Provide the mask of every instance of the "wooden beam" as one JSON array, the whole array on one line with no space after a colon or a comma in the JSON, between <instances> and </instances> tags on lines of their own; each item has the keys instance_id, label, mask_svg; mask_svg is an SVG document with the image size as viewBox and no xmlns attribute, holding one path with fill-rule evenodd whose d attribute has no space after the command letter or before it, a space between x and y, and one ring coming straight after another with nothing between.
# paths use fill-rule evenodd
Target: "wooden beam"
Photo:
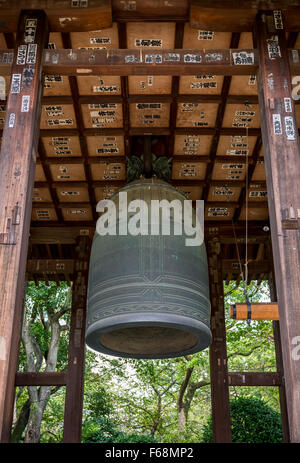
<instances>
[{"instance_id":1,"label":"wooden beam","mask_svg":"<svg viewBox=\"0 0 300 463\"><path fill-rule=\"evenodd\" d=\"M209 222L205 230L206 235L211 238L216 236L222 242L223 239L233 236L233 228L231 223L226 224L217 222ZM270 239L270 231L262 228L266 225L266 221L248 221L248 232L249 236L254 236L261 237L268 242ZM245 240L246 222L240 222L234 226L235 231L237 235L237 242L244 242Z\"/></svg>"},{"instance_id":2,"label":"wooden beam","mask_svg":"<svg viewBox=\"0 0 300 463\"><path fill-rule=\"evenodd\" d=\"M278 304L274 302L270 303L250 303L249 306L245 303L238 303L230 305L229 312L229 317L236 320L279 320L278 309ZM258 270L257 273L261 273Z\"/></svg>"},{"instance_id":3,"label":"wooden beam","mask_svg":"<svg viewBox=\"0 0 300 463\"><path fill-rule=\"evenodd\" d=\"M272 263L270 261L264 260L266 261L253 261L248 262L248 269L249 273L255 273L253 272L262 273L266 273L270 271L272 267ZM237 259L222 259L222 269L224 274L229 273L231 273L235 275L240 274L240 272L239 263ZM245 262L242 258L241 260L241 264L243 269L244 269Z\"/></svg>"},{"instance_id":4,"label":"wooden beam","mask_svg":"<svg viewBox=\"0 0 300 463\"><path fill-rule=\"evenodd\" d=\"M79 180L77 181L63 181L53 182L52 185L54 188L59 187L75 188L87 186L87 180ZM172 185L177 186L191 185L204 186L206 181L191 178L187 180L172 180ZM229 186L244 187L245 185L245 181L228 180L225 185ZM99 180L100 181L92 181L92 187L103 186L108 183L104 179L103 181ZM210 183L211 186L224 186L224 180L212 180ZM42 188L48 186L48 182L43 181L39 181L34 184L36 188ZM127 183L124 181L116 181L112 180L114 185L120 188ZM176 160L180 160L184 162L186 158L191 162L193 158L186 156L176 156ZM262 188L266 188L266 183L263 181L255 182L255 184ZM199 155L194 157L199 161L202 161ZM110 159L112 163L115 159L115 157L106 157ZM55 163L57 165L57 159ZM265 202L261 203L265 205ZM255 202L253 200L252 204ZM124 159L121 160L124 162Z\"/></svg>"},{"instance_id":5,"label":"wooden beam","mask_svg":"<svg viewBox=\"0 0 300 463\"><path fill-rule=\"evenodd\" d=\"M15 386L62 386L66 385L67 377L66 372L64 371L62 372L50 372L52 373L46 372L17 372L15 378Z\"/></svg>"},{"instance_id":6,"label":"wooden beam","mask_svg":"<svg viewBox=\"0 0 300 463\"><path fill-rule=\"evenodd\" d=\"M190 13L190 22L191 26L199 29L228 32L239 32L252 31L256 15L258 10L285 9L286 17L287 30L299 31L299 20L300 12L299 3L294 0L254 0L250 2L247 0L219 0L212 2L209 0L191 0Z\"/></svg>"},{"instance_id":7,"label":"wooden beam","mask_svg":"<svg viewBox=\"0 0 300 463\"><path fill-rule=\"evenodd\" d=\"M256 73L257 67L255 63L256 51L252 49L243 50L229 49L218 50L166 49L149 52L150 50L136 49L81 50L62 49L58 50L44 50L44 72L48 74L58 74L79 76L94 75L116 75L120 76L133 75L172 75L176 76L183 75L212 73L216 75L251 75ZM239 59L243 51L249 59L245 62Z\"/></svg>"},{"instance_id":8,"label":"wooden beam","mask_svg":"<svg viewBox=\"0 0 300 463\"><path fill-rule=\"evenodd\" d=\"M300 363L294 350L300 331L300 230L299 226L300 204L299 191L300 149L295 110L291 87L291 74L289 68L284 23L274 24L274 17L272 12L262 12L257 16L255 31L256 46L259 52L260 67L258 77L258 90L267 183L274 263L279 310L279 316L282 340L284 371L288 409L291 442L300 442Z\"/></svg>"},{"instance_id":9,"label":"wooden beam","mask_svg":"<svg viewBox=\"0 0 300 463\"><path fill-rule=\"evenodd\" d=\"M48 38L46 17L44 11L23 11L20 17L19 22L14 60L12 67L12 82L8 97L6 115L1 148L0 165L1 180L0 185L0 268L1 280L0 303L1 309L0 328L0 439L3 443L9 441L14 399L14 384L18 353L19 338L22 320L22 305L28 241L30 223L32 195L34 180L35 159L37 150L41 105L41 77L42 71L41 64L42 52L46 45Z\"/></svg>"},{"instance_id":10,"label":"wooden beam","mask_svg":"<svg viewBox=\"0 0 300 463\"><path fill-rule=\"evenodd\" d=\"M68 273L73 274L74 270L74 259L29 259L27 262L27 272L31 274L41 274L45 273L49 274L64 273Z\"/></svg>"},{"instance_id":11,"label":"wooden beam","mask_svg":"<svg viewBox=\"0 0 300 463\"><path fill-rule=\"evenodd\" d=\"M209 270L211 311L211 328L213 339L210 349L210 365L211 387L212 418L213 430L213 438L215 443L226 442L231 442L230 408L229 399L228 374L227 360L226 337L224 306L223 281L220 257L221 246L218 240L208 241Z\"/></svg>"},{"instance_id":12,"label":"wooden beam","mask_svg":"<svg viewBox=\"0 0 300 463\"><path fill-rule=\"evenodd\" d=\"M130 4L119 0L113 2L113 17L115 21L123 22L132 21L175 21L184 22L188 21L189 0L173 0L170 2L164 0L136 1Z\"/></svg>"},{"instance_id":13,"label":"wooden beam","mask_svg":"<svg viewBox=\"0 0 300 463\"><path fill-rule=\"evenodd\" d=\"M56 191L53 187L53 181L50 169L48 164L47 163L47 156L45 148L41 138L40 136L38 146L39 160L36 162L42 164L43 170L47 181L47 185L49 188L50 195L53 203L58 220L61 224L63 222L63 218L61 210L58 207L59 199Z\"/></svg>"},{"instance_id":14,"label":"wooden beam","mask_svg":"<svg viewBox=\"0 0 300 463\"><path fill-rule=\"evenodd\" d=\"M214 165L217 153L218 144L220 139L224 116L227 104L227 100L229 93L232 76L225 76L223 82L221 94L221 101L218 107L217 116L216 114L215 130L211 145L209 157L210 157L209 163L208 163L205 176L206 186L203 190L203 199L206 203L208 198L210 188L209 183L211 179ZM232 35L230 47L237 47L239 42L240 34L234 33Z\"/></svg>"},{"instance_id":15,"label":"wooden beam","mask_svg":"<svg viewBox=\"0 0 300 463\"><path fill-rule=\"evenodd\" d=\"M258 10L269 9L269 10L284 9L292 9L300 7L296 0L252 0L250 4L248 0L214 0L213 8L217 10L221 9L221 10L225 9L230 11L233 9L239 9L244 12L250 9ZM191 4L200 5L205 8L212 7L211 0L191 0Z\"/></svg>"},{"instance_id":16,"label":"wooden beam","mask_svg":"<svg viewBox=\"0 0 300 463\"><path fill-rule=\"evenodd\" d=\"M18 17L22 9L32 10L37 9L44 10L48 18L50 30L55 32L82 31L88 31L106 28L111 26L112 22L111 0L90 0L86 2L79 1L75 2L68 0L60 0L58 3L57 0L1 0L1 15L0 32L13 32L17 31L18 25Z\"/></svg>"},{"instance_id":17,"label":"wooden beam","mask_svg":"<svg viewBox=\"0 0 300 463\"><path fill-rule=\"evenodd\" d=\"M248 178L248 192L245 185L242 190L240 194L239 201L239 206L236 210L234 214L233 221L235 223L237 222L240 216L241 211L244 206L247 194L248 196L249 194L249 187L251 184L252 178L258 161L262 143L261 136L258 136L254 147L253 152L251 157L248 157L248 172L247 170L246 175Z\"/></svg>"},{"instance_id":18,"label":"wooden beam","mask_svg":"<svg viewBox=\"0 0 300 463\"><path fill-rule=\"evenodd\" d=\"M82 236L88 236L92 238L95 228L96 227L83 227L78 225L70 227L60 226L51 227L47 226L42 228L32 226L30 230L30 244L70 244L74 245L77 241L77 237Z\"/></svg>"},{"instance_id":19,"label":"wooden beam","mask_svg":"<svg viewBox=\"0 0 300 463\"><path fill-rule=\"evenodd\" d=\"M44 223L44 227L40 227L32 226L30 230L30 242L33 244L76 244L77 237L82 236L88 236L92 239L95 229L95 223L91 226L73 225L49 225L48 223ZM209 222L206 227L205 232L207 239L211 239L216 236L220 242L229 242L234 243L233 232L231 223ZM248 226L249 242L270 242L270 237L269 232L266 232L262 229L266 222L249 221ZM245 223L240 223L235 226L238 242L241 243L245 241ZM180 183L174 182L178 187Z\"/></svg>"},{"instance_id":20,"label":"wooden beam","mask_svg":"<svg viewBox=\"0 0 300 463\"><path fill-rule=\"evenodd\" d=\"M283 438L283 442L287 443L290 442L288 414L285 385L284 380L279 387L280 408L281 414L282 430ZM278 320L273 322L273 330L275 350L276 360L276 365L277 371L281 377L284 377L284 370L282 352L282 348L280 332L280 325ZM270 291L270 297L272 301L277 299L275 283L274 278L274 270L272 267L272 270L269 274L268 282ZM271 251L270 246L269 246L267 251Z\"/></svg>"},{"instance_id":21,"label":"wooden beam","mask_svg":"<svg viewBox=\"0 0 300 463\"><path fill-rule=\"evenodd\" d=\"M282 377L279 372L229 372L228 374L229 386L280 386L282 383Z\"/></svg>"},{"instance_id":22,"label":"wooden beam","mask_svg":"<svg viewBox=\"0 0 300 463\"><path fill-rule=\"evenodd\" d=\"M173 156L174 152L175 142L175 132L177 119L179 96L179 91L180 77L177 75L173 75L172 80L172 87L171 89L172 99L170 107L170 121L169 125L171 132L170 136L168 137L167 148L168 155L169 157ZM182 49L183 44L184 28L184 24L180 23L176 23L175 34L175 45L174 43L176 49Z\"/></svg>"},{"instance_id":23,"label":"wooden beam","mask_svg":"<svg viewBox=\"0 0 300 463\"><path fill-rule=\"evenodd\" d=\"M94 191L91 186L92 178L91 169L88 163L88 151L87 142L86 138L83 133L84 129L84 124L82 111L82 107L79 102L79 92L77 79L73 76L69 76L69 82L72 95L74 109L76 122L78 129L79 140L83 161L84 170L85 176L87 180L88 186L88 191L89 197L91 202L95 203L95 195ZM62 37L63 45L68 48L71 44L70 34L64 33L63 32ZM95 209L93 208L92 213L94 221L96 221L98 217Z\"/></svg>"},{"instance_id":24,"label":"wooden beam","mask_svg":"<svg viewBox=\"0 0 300 463\"><path fill-rule=\"evenodd\" d=\"M123 121L124 139L124 153L126 157L130 157L131 153L130 146L131 148L131 139L129 135L130 123L130 118L129 95L129 83L128 76L124 75L120 77L121 84L122 104ZM122 23L118 23L119 45L120 49L126 49L127 45L127 31L126 24Z\"/></svg>"},{"instance_id":25,"label":"wooden beam","mask_svg":"<svg viewBox=\"0 0 300 463\"><path fill-rule=\"evenodd\" d=\"M64 424L63 443L81 443L81 438L84 377L85 341L86 300L87 296L88 272L90 250L90 241L88 237L79 237L77 244L77 255L73 288L71 315L69 350L65 407Z\"/></svg>"},{"instance_id":26,"label":"wooden beam","mask_svg":"<svg viewBox=\"0 0 300 463\"><path fill-rule=\"evenodd\" d=\"M258 67L258 54L256 49L218 49L214 50L192 49L164 49L154 53L140 49L83 50L79 49L64 48L53 50L45 49L43 56L43 71L47 74L60 74L72 76L99 75L99 74L123 76L134 75L170 75L174 76L211 73L218 75L230 76L235 75L251 75L256 74ZM0 49L0 69L1 75L10 75L14 49ZM299 54L299 49L289 49L288 55L292 73L297 75L300 69ZM218 98L218 96L199 95L198 98ZM121 99L123 97L116 95L108 96L102 95L103 99L112 97ZM63 96L61 101L66 101L69 97ZM255 96L250 97L256 101ZM99 98L95 94L93 98ZM232 96L233 99L240 96ZM86 97L80 97L81 101ZM143 95L151 98L151 96Z\"/></svg>"},{"instance_id":27,"label":"wooden beam","mask_svg":"<svg viewBox=\"0 0 300 463\"><path fill-rule=\"evenodd\" d=\"M189 7L191 25L199 29L233 32L251 31L258 9L286 9L288 30L296 30L299 23L299 6L297 1L293 0L247 1L235 1L231 0L214 2L198 0L193 0L191 4L188 0L173 0L169 2L162 0L126 2L122 1L112 1L112 11L110 0L89 0L88 2L63 0L59 2L52 0L1 0L1 16L3 20L0 26L0 32L15 32L17 28L17 18L21 9L27 8L36 9L34 8L44 9L49 18L51 31L65 32L96 30L110 27L112 18L116 21L124 22L131 21L171 21L184 22L189 20Z\"/></svg>"}]
</instances>

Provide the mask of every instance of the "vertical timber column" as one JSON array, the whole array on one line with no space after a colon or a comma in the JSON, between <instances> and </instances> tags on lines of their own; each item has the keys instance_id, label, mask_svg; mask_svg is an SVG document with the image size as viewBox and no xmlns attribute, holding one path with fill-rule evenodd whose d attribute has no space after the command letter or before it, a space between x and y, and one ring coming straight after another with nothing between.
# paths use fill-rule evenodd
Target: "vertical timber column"
<instances>
[{"instance_id":1,"label":"vertical timber column","mask_svg":"<svg viewBox=\"0 0 300 463\"><path fill-rule=\"evenodd\" d=\"M43 11L35 10L23 10L20 15L13 61L11 85L8 96L5 123L3 133L0 160L0 271L1 279L0 302L0 441L5 442L9 441L14 399L14 381L17 364L18 350L22 318L22 303L31 213L31 207L41 108L42 76L42 55L48 39L47 17Z\"/></svg>"},{"instance_id":2,"label":"vertical timber column","mask_svg":"<svg viewBox=\"0 0 300 463\"><path fill-rule=\"evenodd\" d=\"M212 418L213 430L213 439L215 443L232 442L231 433L230 410L229 395L228 376L225 321L224 310L224 303L223 280L220 250L220 241L208 241L209 263L210 293L211 303L211 328L213 340L210 349L210 365L211 387Z\"/></svg>"},{"instance_id":3,"label":"vertical timber column","mask_svg":"<svg viewBox=\"0 0 300 463\"><path fill-rule=\"evenodd\" d=\"M279 309L279 316L286 392L291 442L300 442L300 359L294 353L300 334L300 233L299 225L300 211L299 177L300 167L300 148L294 101L292 100L291 80L282 11L259 12L256 21L254 35L259 55L258 89L262 134L265 162L274 263Z\"/></svg>"},{"instance_id":4,"label":"vertical timber column","mask_svg":"<svg viewBox=\"0 0 300 463\"><path fill-rule=\"evenodd\" d=\"M84 378L85 342L86 305L87 297L88 274L90 251L90 237L82 237L78 239L77 252L77 258L75 264L75 269L73 285L70 332L66 393L64 421L64 427L63 442L68 443L81 443L82 416L83 402Z\"/></svg>"},{"instance_id":5,"label":"vertical timber column","mask_svg":"<svg viewBox=\"0 0 300 463\"><path fill-rule=\"evenodd\" d=\"M279 394L281 415L283 442L287 443L290 442L289 433L288 417L286 395L284 380L284 372L282 354L282 349L280 333L280 328L279 321L275 320L271 323L273 323L273 330L275 350L276 360L276 367L277 371L283 379L282 383L279 387ZM268 280L270 292L270 297L272 302L277 300L275 284L274 280L273 271L269 274L269 280Z\"/></svg>"}]
</instances>

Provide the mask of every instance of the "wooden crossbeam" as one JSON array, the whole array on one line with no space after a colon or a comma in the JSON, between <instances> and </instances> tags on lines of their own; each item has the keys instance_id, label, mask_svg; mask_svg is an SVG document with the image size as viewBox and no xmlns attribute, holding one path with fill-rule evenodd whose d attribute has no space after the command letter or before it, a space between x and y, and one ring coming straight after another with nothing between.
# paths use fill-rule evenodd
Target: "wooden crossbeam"
<instances>
[{"instance_id":1,"label":"wooden crossbeam","mask_svg":"<svg viewBox=\"0 0 300 463\"><path fill-rule=\"evenodd\" d=\"M279 373L275 372L228 372L229 386L279 386L283 383ZM17 372L15 379L15 386L62 386L66 385L67 379L67 370L62 372L54 372L50 373L46 372Z\"/></svg>"},{"instance_id":2,"label":"wooden crossbeam","mask_svg":"<svg viewBox=\"0 0 300 463\"><path fill-rule=\"evenodd\" d=\"M254 261L252 262L248 262L248 269L249 273L257 272L258 273L265 273L270 272L272 267L272 263L269 261ZM222 259L222 268L224 273L240 274L240 270L239 263L236 259ZM244 270L244 264L245 264L244 260L241 260L242 269Z\"/></svg>"},{"instance_id":3,"label":"wooden crossbeam","mask_svg":"<svg viewBox=\"0 0 300 463\"><path fill-rule=\"evenodd\" d=\"M38 259L30 258L27 262L27 272L31 274L60 274L64 273L71 274L74 272L74 259L55 259L51 258L43 259L45 258ZM236 275L240 272L239 268L239 264L237 260L233 259L222 259L222 268L223 274L231 273L232 275ZM271 268L271 263L268 261L256 261L248 264L249 273L257 272L258 273L268 273ZM39 241L43 242L43 238ZM242 267L244 263L242 259Z\"/></svg>"},{"instance_id":4,"label":"wooden crossbeam","mask_svg":"<svg viewBox=\"0 0 300 463\"><path fill-rule=\"evenodd\" d=\"M1 0L0 11L1 17L0 32L17 32L19 15L22 9L37 9L44 10L48 18L50 30L58 32L79 31L87 31L100 29L110 27L112 23L111 0L90 0L86 2L79 1L61 0L58 3L57 0Z\"/></svg>"},{"instance_id":5,"label":"wooden crossbeam","mask_svg":"<svg viewBox=\"0 0 300 463\"><path fill-rule=\"evenodd\" d=\"M133 128L130 128L129 133L131 136L136 135L165 135L167 136L171 134L170 128L153 127L149 128L142 128L137 127ZM176 128L175 135L181 135L185 134L194 135L214 135L215 131L214 127L210 128L204 127L182 127L180 128ZM83 132L85 136L96 135L116 136L118 135L123 136L125 133L124 129L116 128L110 128L100 129L84 129ZM42 137L69 136L75 136L79 134L75 129L43 129L39 131ZM245 135L245 129L232 127L233 128L223 128L219 131L221 135L238 135L242 136ZM259 136L261 132L259 128L248 128L248 136Z\"/></svg>"},{"instance_id":6,"label":"wooden crossbeam","mask_svg":"<svg viewBox=\"0 0 300 463\"><path fill-rule=\"evenodd\" d=\"M91 224L90 226L78 225L78 223L69 227L52 224L44 223L44 226L40 227L33 225L30 230L30 242L33 244L70 244L75 245L77 236L89 236L91 239L95 230L95 223ZM221 243L226 242L234 243L233 231L231 223L226 224L212 221L206 224L205 231L206 236L211 237L218 237ZM263 228L266 224L266 222L252 221L248 221L248 242L270 242L270 235L268 231L264 231ZM240 223L235 225L235 229L238 243L243 243L245 240L245 223Z\"/></svg>"},{"instance_id":7,"label":"wooden crossbeam","mask_svg":"<svg viewBox=\"0 0 300 463\"><path fill-rule=\"evenodd\" d=\"M131 94L126 97L122 91L122 95L118 95L114 94L110 95L90 95L78 96L78 101L80 104L101 103L110 103L123 104L127 101L129 104L134 103L148 103L152 102L171 103L174 101L178 103L181 102L215 103L221 103L222 99L222 95L198 94L174 94L174 91L171 95L163 94ZM72 104L73 100L72 96L44 96L42 99L42 104L52 105L61 104ZM258 97L255 95L228 95L227 102L231 104L236 104L243 103L246 101L252 104L258 104Z\"/></svg>"},{"instance_id":8,"label":"wooden crossbeam","mask_svg":"<svg viewBox=\"0 0 300 463\"><path fill-rule=\"evenodd\" d=\"M228 372L229 386L279 386L283 383L279 373L275 372ZM32 372L17 372L15 379L15 386L62 386L66 385L67 379L67 370L62 372L37 372L39 373Z\"/></svg>"},{"instance_id":9,"label":"wooden crossbeam","mask_svg":"<svg viewBox=\"0 0 300 463\"><path fill-rule=\"evenodd\" d=\"M30 232L30 243L35 244L67 244L76 245L77 237L82 236L88 236L92 238L95 228L95 224L91 227L78 226L78 225L70 227L58 227L60 226L50 227L47 223L46 226L41 228L39 227L31 227Z\"/></svg>"},{"instance_id":10,"label":"wooden crossbeam","mask_svg":"<svg viewBox=\"0 0 300 463\"><path fill-rule=\"evenodd\" d=\"M83 208L87 206L87 205L91 205L96 207L97 201L87 201L83 202L60 202L57 206L57 208ZM223 201L208 201L205 205L212 207L223 207L229 205L232 207L238 207L240 203L233 201L229 203ZM261 208L263 209L267 208L267 201L257 202L253 202L248 203L250 207ZM39 202L34 205L40 208L48 208L54 205L50 202ZM187 181L184 185L190 185Z\"/></svg>"},{"instance_id":11,"label":"wooden crossbeam","mask_svg":"<svg viewBox=\"0 0 300 463\"><path fill-rule=\"evenodd\" d=\"M228 372L228 378L229 386L280 386L282 383L282 379L281 375L277 372Z\"/></svg>"},{"instance_id":12,"label":"wooden crossbeam","mask_svg":"<svg viewBox=\"0 0 300 463\"><path fill-rule=\"evenodd\" d=\"M56 74L72 76L109 75L125 76L132 75L171 75L175 76L196 74L209 74L230 76L235 75L255 75L258 68L258 53L256 49L217 49L213 50L193 49L167 49L151 51L136 49L80 50L82 49L69 49L43 50L43 71L47 74L52 75ZM0 49L0 75L10 75L13 56L13 49ZM300 74L300 49L289 49L288 54L292 74Z\"/></svg>"},{"instance_id":13,"label":"wooden crossbeam","mask_svg":"<svg viewBox=\"0 0 300 463\"><path fill-rule=\"evenodd\" d=\"M41 159L37 161L37 164L47 165L68 164L77 164L82 162L82 156L67 156L61 159L53 158L48 158L41 160ZM124 156L87 156L87 160L88 164L94 164L101 161L110 162L125 162ZM187 162L202 162L204 163L209 161L209 156L197 155L176 155L174 160L178 161ZM240 155L230 155L230 163L242 163L246 161L246 156ZM218 156L217 159L220 162L228 162L228 156ZM249 165L254 164L254 160L250 158L248 159ZM234 185L238 186L235 181L234 180Z\"/></svg>"},{"instance_id":14,"label":"wooden crossbeam","mask_svg":"<svg viewBox=\"0 0 300 463\"><path fill-rule=\"evenodd\" d=\"M54 181L52 184L53 188L62 187L70 188L87 187L87 180L79 180L77 181ZM203 186L207 183L203 180L191 178L187 180L172 180L172 185L177 187L190 185L193 186ZM245 187L245 181L241 180L227 180L226 185L230 187ZM92 182L92 187L102 187L108 184L106 180L96 180ZM224 186L224 180L213 180L210 182L210 186ZM42 181L38 181L33 185L37 188L42 188L48 186L48 182ZM113 185L119 188L125 186L126 182L118 180L112 180ZM255 182L255 184L258 187L263 189L266 188L266 183L263 181ZM265 205L265 202L261 203Z\"/></svg>"},{"instance_id":15,"label":"wooden crossbeam","mask_svg":"<svg viewBox=\"0 0 300 463\"><path fill-rule=\"evenodd\" d=\"M151 51L139 49L122 49L90 50L64 49L50 50L44 50L43 65L44 72L49 75L58 74L78 76L95 75L177 75L189 75L197 73L212 73L216 75L250 75L255 74L257 67L257 53L254 49L244 50L232 50L228 49L218 50L198 50L167 49ZM0 50L0 70L4 75L9 73L13 50ZM248 56L249 64L235 64L238 58L234 55L241 52Z\"/></svg>"},{"instance_id":16,"label":"wooden crossbeam","mask_svg":"<svg viewBox=\"0 0 300 463\"><path fill-rule=\"evenodd\" d=\"M67 379L67 371L61 372L49 372L17 372L15 378L15 386L62 386L66 385Z\"/></svg>"},{"instance_id":17,"label":"wooden crossbeam","mask_svg":"<svg viewBox=\"0 0 300 463\"><path fill-rule=\"evenodd\" d=\"M27 272L33 274L41 274L45 273L49 274L62 273L72 274L74 272L75 264L74 259L29 259L27 262Z\"/></svg>"},{"instance_id":18,"label":"wooden crossbeam","mask_svg":"<svg viewBox=\"0 0 300 463\"><path fill-rule=\"evenodd\" d=\"M251 31L258 9L276 9L280 8L286 10L288 30L297 30L300 15L298 2L294 0L275 0L235 1L231 0L214 2L198 0L173 0L169 2L162 0L151 0L146 1L137 0L133 2L101 0L78 1L62 0L58 2L54 0L1 0L1 17L0 32L15 32L17 28L17 19L21 9L28 8L34 9L39 8L45 10L49 19L51 31L85 31L102 29L111 25L112 16L115 21L125 22L130 21L175 21L182 22L190 20L192 27L208 30L233 32Z\"/></svg>"},{"instance_id":19,"label":"wooden crossbeam","mask_svg":"<svg viewBox=\"0 0 300 463\"><path fill-rule=\"evenodd\" d=\"M256 15L259 10L276 10L280 9L285 10L286 20L286 30L298 31L299 27L299 20L300 12L299 3L294 0L253 0L250 2L247 0L219 0L215 1L207 0L191 0L190 11L190 25L198 29L227 32L227 31L236 32L252 31Z\"/></svg>"}]
</instances>

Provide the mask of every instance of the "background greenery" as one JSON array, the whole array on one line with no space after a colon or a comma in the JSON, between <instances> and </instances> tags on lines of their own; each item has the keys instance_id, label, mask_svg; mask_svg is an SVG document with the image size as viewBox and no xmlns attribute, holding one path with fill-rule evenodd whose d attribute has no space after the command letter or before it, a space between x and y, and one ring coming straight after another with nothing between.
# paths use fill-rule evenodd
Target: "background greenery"
<instances>
[{"instance_id":1,"label":"background greenery","mask_svg":"<svg viewBox=\"0 0 300 463\"><path fill-rule=\"evenodd\" d=\"M192 356L163 360L130 360L101 355L87 350L86 359L83 422L83 442L211 442L211 414L209 364L208 349ZM50 322L56 318L59 322L59 342L55 370L65 370L67 363L68 330L71 289L64 282L59 286L52 282L47 285L41 282L38 287L29 282L25 304L27 325L32 353L23 341L20 351L19 369L26 371L29 360L35 371L49 370L49 356L53 328ZM244 302L243 288L234 282L224 285L227 336L228 364L229 371L276 371L272 322L251 322L250 326L245 322L230 320L227 315L230 302ZM274 387L230 387L233 438L234 442L281 442L278 388ZM17 389L17 399L14 419L15 431L13 435L15 442L62 442L65 387L49 388L41 422L34 423L35 415L32 411L40 407L40 400L47 391L30 391L26 387ZM266 282L259 283L252 281L248 289L250 302L269 300L269 290Z\"/></svg>"}]
</instances>

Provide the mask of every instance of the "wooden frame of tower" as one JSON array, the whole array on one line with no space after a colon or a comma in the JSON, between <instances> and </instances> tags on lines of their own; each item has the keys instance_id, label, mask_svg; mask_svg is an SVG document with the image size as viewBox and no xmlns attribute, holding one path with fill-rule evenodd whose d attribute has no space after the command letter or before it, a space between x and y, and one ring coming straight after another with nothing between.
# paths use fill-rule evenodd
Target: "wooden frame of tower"
<instances>
[{"instance_id":1,"label":"wooden frame of tower","mask_svg":"<svg viewBox=\"0 0 300 463\"><path fill-rule=\"evenodd\" d=\"M90 244L97 218L96 203L125 185L126 161L145 137L150 137L154 153L172 158L172 182L193 200L205 199L205 233L209 262L213 341L210 351L213 433L215 442L231 442L229 386L279 386L284 441L300 442L300 362L292 353L300 334L300 196L297 183L300 167L299 135L300 109L292 78L300 74L300 7L295 0L255 0L250 3L232 0L194 0L154 1L132 0L39 0L1 0L0 5L0 66L2 139L0 164L0 442L10 441L15 386L24 385L66 385L64 442L80 442L83 392L85 310ZM228 372L223 295L223 280L241 279L237 250L243 263L248 260L249 280L272 279L279 310L279 322L274 320L277 372ZM68 369L64 372L44 373L17 372L17 365L25 281L50 280L73 282Z\"/></svg>"}]
</instances>

